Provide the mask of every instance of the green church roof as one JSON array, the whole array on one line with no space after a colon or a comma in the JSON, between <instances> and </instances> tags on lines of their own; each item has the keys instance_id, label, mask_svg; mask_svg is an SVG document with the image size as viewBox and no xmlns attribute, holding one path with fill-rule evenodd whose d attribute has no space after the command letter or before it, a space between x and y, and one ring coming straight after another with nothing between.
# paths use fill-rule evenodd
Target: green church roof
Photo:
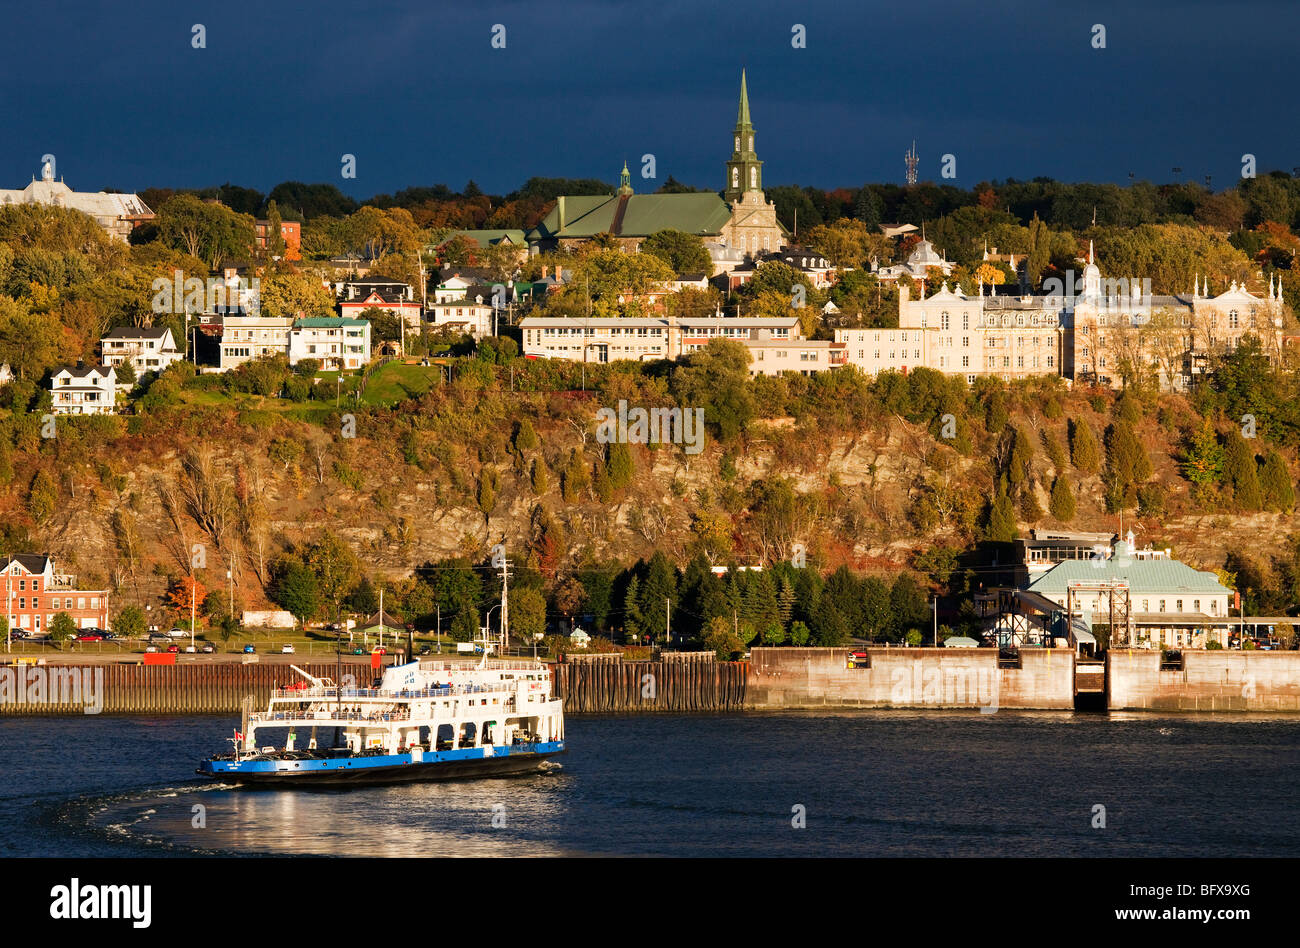
<instances>
[{"instance_id":1,"label":"green church roof","mask_svg":"<svg viewBox=\"0 0 1300 948\"><path fill-rule=\"evenodd\" d=\"M564 226L560 227L560 205L553 209L530 236L537 239L556 238L590 238L602 233L625 237L646 237L663 230L677 230L701 236L718 236L732 215L729 206L714 192L699 193L595 196L567 196L563 198Z\"/></svg>"}]
</instances>

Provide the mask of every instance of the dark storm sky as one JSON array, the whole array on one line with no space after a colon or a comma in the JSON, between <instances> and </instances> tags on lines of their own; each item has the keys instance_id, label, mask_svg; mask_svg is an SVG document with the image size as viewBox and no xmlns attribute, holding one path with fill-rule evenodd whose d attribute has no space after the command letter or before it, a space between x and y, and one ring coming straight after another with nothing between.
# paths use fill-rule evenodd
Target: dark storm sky
<instances>
[{"instance_id":1,"label":"dark storm sky","mask_svg":"<svg viewBox=\"0 0 1300 948\"><path fill-rule=\"evenodd\" d=\"M721 188L743 64L748 69L750 96L766 184L798 183L830 187L903 180L903 152L916 139L922 179L939 179L940 155L956 155L957 184L1045 175L1066 180L1170 180L1173 166L1220 189L1240 174L1242 153L1254 153L1261 171L1300 165L1300 128L1294 118L1298 5L1295 0L1086 2L933 0L883 3L546 0L514 3L362 2L81 2L6 4L6 52L0 59L0 188L25 186L45 153L56 155L59 173L75 189L208 186L228 181L264 190L283 180L328 181L359 197L440 182L458 189L471 177L488 192L507 193L532 175L614 178L626 157L638 191L652 190L670 174L690 184ZM656 155L657 181L639 180L640 156ZM339 176L344 152L357 158L356 180ZM191 48L191 26L207 26L206 49ZM807 49L791 48L791 26L806 26ZM1107 49L1090 46L1095 22L1107 27ZM492 26L506 26L506 49L490 47Z\"/></svg>"}]
</instances>

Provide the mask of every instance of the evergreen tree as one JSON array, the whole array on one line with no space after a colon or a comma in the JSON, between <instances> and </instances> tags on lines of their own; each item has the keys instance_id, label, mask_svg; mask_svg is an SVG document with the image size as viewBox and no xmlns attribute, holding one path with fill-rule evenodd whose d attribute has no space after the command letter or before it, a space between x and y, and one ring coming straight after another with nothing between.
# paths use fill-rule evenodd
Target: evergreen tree
<instances>
[{"instance_id":1,"label":"evergreen tree","mask_svg":"<svg viewBox=\"0 0 1300 948\"><path fill-rule=\"evenodd\" d=\"M1094 476L1100 470L1100 456L1096 438L1088 422L1083 419L1072 419L1070 423L1070 437L1071 459L1076 470L1083 476Z\"/></svg>"},{"instance_id":2,"label":"evergreen tree","mask_svg":"<svg viewBox=\"0 0 1300 948\"><path fill-rule=\"evenodd\" d=\"M1260 477L1260 485L1264 508L1269 510L1289 513L1295 506L1294 488L1285 461L1275 449L1270 451L1264 463Z\"/></svg>"},{"instance_id":3,"label":"evergreen tree","mask_svg":"<svg viewBox=\"0 0 1300 948\"><path fill-rule=\"evenodd\" d=\"M644 632L657 639L664 636L670 601L675 609L679 605L676 569L662 551L656 551L650 560L639 588L639 612L643 622Z\"/></svg>"},{"instance_id":4,"label":"evergreen tree","mask_svg":"<svg viewBox=\"0 0 1300 948\"><path fill-rule=\"evenodd\" d=\"M623 442L611 442L608 447L606 467L611 487L615 490L620 490L627 487L631 483L635 468L630 446Z\"/></svg>"},{"instance_id":5,"label":"evergreen tree","mask_svg":"<svg viewBox=\"0 0 1300 948\"><path fill-rule=\"evenodd\" d=\"M847 623L833 601L823 601L814 620L812 631L812 640L815 645L823 647L840 647L847 642L851 634Z\"/></svg>"},{"instance_id":6,"label":"evergreen tree","mask_svg":"<svg viewBox=\"0 0 1300 948\"><path fill-rule=\"evenodd\" d=\"M995 497L989 506L985 534L987 540L995 542L1009 542L1018 536L1014 507L1006 491L1005 485L1001 484Z\"/></svg>"},{"instance_id":7,"label":"evergreen tree","mask_svg":"<svg viewBox=\"0 0 1300 948\"><path fill-rule=\"evenodd\" d=\"M624 628L640 642L643 635L647 634L645 624L640 611L641 596L639 579L633 574L628 582L624 596Z\"/></svg>"},{"instance_id":8,"label":"evergreen tree","mask_svg":"<svg viewBox=\"0 0 1300 948\"><path fill-rule=\"evenodd\" d=\"M1053 484L1049 507L1051 515L1061 523L1069 523L1076 515L1076 503L1071 487L1063 474L1057 476Z\"/></svg>"},{"instance_id":9,"label":"evergreen tree","mask_svg":"<svg viewBox=\"0 0 1300 948\"><path fill-rule=\"evenodd\" d=\"M582 498L582 493L589 487L590 479L586 464L579 449L575 448L571 450L567 465L562 475L561 492L565 501L570 503L579 502Z\"/></svg>"},{"instance_id":10,"label":"evergreen tree","mask_svg":"<svg viewBox=\"0 0 1300 948\"><path fill-rule=\"evenodd\" d=\"M864 224L869 232L874 232L879 226L881 222L881 213L879 200L870 186L865 186L858 191L855 202L855 217Z\"/></svg>"},{"instance_id":11,"label":"evergreen tree","mask_svg":"<svg viewBox=\"0 0 1300 948\"><path fill-rule=\"evenodd\" d=\"M1019 489L1027 482L1030 474L1034 451L1032 440L1030 436L1023 428L1016 426L1013 430L1012 442L1008 467L1008 476L1012 488Z\"/></svg>"},{"instance_id":12,"label":"evergreen tree","mask_svg":"<svg viewBox=\"0 0 1300 948\"><path fill-rule=\"evenodd\" d=\"M1204 503L1209 494L1221 481L1225 454L1209 418L1204 418L1198 431L1188 439L1181 468L1183 474L1193 486L1193 499Z\"/></svg>"},{"instance_id":13,"label":"evergreen tree","mask_svg":"<svg viewBox=\"0 0 1300 948\"><path fill-rule=\"evenodd\" d=\"M1107 465L1108 480L1127 493L1130 488L1140 484L1150 477L1152 470L1150 459L1129 422L1121 420L1109 426L1106 433Z\"/></svg>"},{"instance_id":14,"label":"evergreen tree","mask_svg":"<svg viewBox=\"0 0 1300 948\"><path fill-rule=\"evenodd\" d=\"M1054 432L1044 428L1044 438L1045 448L1049 459L1058 475L1064 472L1067 460L1063 447Z\"/></svg>"},{"instance_id":15,"label":"evergreen tree","mask_svg":"<svg viewBox=\"0 0 1300 948\"><path fill-rule=\"evenodd\" d=\"M1025 262L1025 272L1027 280L1031 289L1038 285L1042 272L1050 261L1050 235L1046 226L1035 211L1029 226L1030 246L1029 254Z\"/></svg>"},{"instance_id":16,"label":"evergreen tree","mask_svg":"<svg viewBox=\"0 0 1300 948\"><path fill-rule=\"evenodd\" d=\"M1261 509L1262 499L1255 454L1239 430L1235 426L1227 433L1224 455L1224 477L1231 489L1234 502L1238 509L1251 511Z\"/></svg>"},{"instance_id":17,"label":"evergreen tree","mask_svg":"<svg viewBox=\"0 0 1300 948\"><path fill-rule=\"evenodd\" d=\"M541 496L545 494L549 487L546 467L544 461L540 458L535 458L533 464L531 478L531 484L533 491L537 496Z\"/></svg>"}]
</instances>

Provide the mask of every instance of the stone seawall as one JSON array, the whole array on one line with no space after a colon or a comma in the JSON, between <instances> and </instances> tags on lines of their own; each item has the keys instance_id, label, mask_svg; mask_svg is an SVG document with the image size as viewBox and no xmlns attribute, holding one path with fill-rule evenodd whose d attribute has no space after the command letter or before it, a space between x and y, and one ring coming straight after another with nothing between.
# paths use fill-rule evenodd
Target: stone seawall
<instances>
[{"instance_id":1,"label":"stone seawall","mask_svg":"<svg viewBox=\"0 0 1300 948\"><path fill-rule=\"evenodd\" d=\"M852 650L829 648L753 648L751 663L745 706L756 709L845 707L946 708L976 708L1069 709L1074 707L1074 658L1069 650L1027 650L1022 652L1017 667L999 667L998 652L989 649L869 648L865 667L851 667Z\"/></svg>"},{"instance_id":2,"label":"stone seawall","mask_svg":"<svg viewBox=\"0 0 1300 948\"><path fill-rule=\"evenodd\" d=\"M1143 650L1113 650L1107 654L1108 707L1113 710L1260 711L1300 711L1300 652L1245 651L1215 650L1184 652L1181 668L1162 667L1160 653Z\"/></svg>"}]
</instances>

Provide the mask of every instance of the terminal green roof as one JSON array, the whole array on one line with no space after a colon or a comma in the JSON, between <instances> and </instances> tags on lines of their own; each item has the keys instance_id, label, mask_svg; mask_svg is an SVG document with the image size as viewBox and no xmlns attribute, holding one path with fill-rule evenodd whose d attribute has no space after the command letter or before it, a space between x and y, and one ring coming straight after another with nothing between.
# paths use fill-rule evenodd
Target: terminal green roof
<instances>
[{"instance_id":1,"label":"terminal green roof","mask_svg":"<svg viewBox=\"0 0 1300 948\"><path fill-rule=\"evenodd\" d=\"M1070 583L1093 583L1119 580L1128 582L1131 595L1170 595L1187 594L1220 595L1230 594L1231 590L1221 584L1214 573L1196 570L1186 564L1170 559L1139 559L1126 555L1126 545L1121 541L1110 558L1105 560L1065 560L1031 583L1029 589L1044 596L1065 596Z\"/></svg>"},{"instance_id":2,"label":"terminal green roof","mask_svg":"<svg viewBox=\"0 0 1300 948\"><path fill-rule=\"evenodd\" d=\"M367 324L366 320L349 317L306 317L295 320L294 326L306 328L324 328L359 327Z\"/></svg>"}]
</instances>

